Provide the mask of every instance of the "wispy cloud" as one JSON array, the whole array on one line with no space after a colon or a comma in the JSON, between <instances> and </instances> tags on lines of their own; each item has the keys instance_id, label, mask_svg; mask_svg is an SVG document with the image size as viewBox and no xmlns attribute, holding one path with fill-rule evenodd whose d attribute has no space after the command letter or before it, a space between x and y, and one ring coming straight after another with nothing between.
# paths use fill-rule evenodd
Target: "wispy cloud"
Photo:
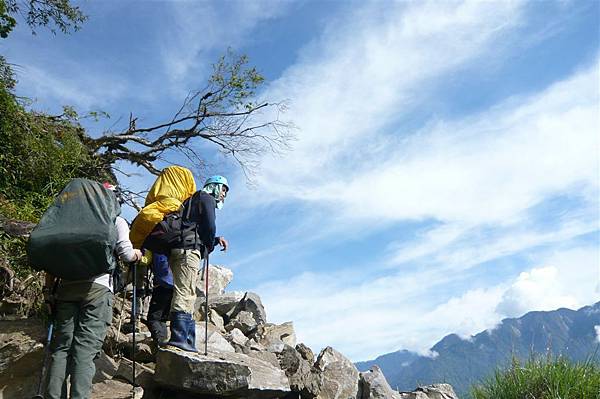
<instances>
[{"instance_id":1,"label":"wispy cloud","mask_svg":"<svg viewBox=\"0 0 600 399\"><path fill-rule=\"evenodd\" d=\"M441 227L430 230L422 237L418 237L413 241L403 242L393 251L393 255L388 262L391 267L424 258L441 265L448 269L462 269L502 257L518 253L526 249L551 244L559 244L588 233L598 231L598 220L586 220L590 213L571 219L560 221L546 230L538 231L539 227L533 226L512 225L504 228L500 227L493 228L489 226L479 227L473 227L469 230L454 224L446 224ZM449 230L452 235L445 235Z\"/></svg>"},{"instance_id":2,"label":"wispy cloud","mask_svg":"<svg viewBox=\"0 0 600 399\"><path fill-rule=\"evenodd\" d=\"M597 248L575 249L581 236L598 230L599 159L598 68L597 60L537 93L518 94L478 113L434 118L421 110L440 93L440 83L468 64L470 68L508 61L490 49L509 46L524 21L522 2L464 3L397 3L383 14L371 4L353 12L346 20L332 22L322 38L308 46L300 61L271 86L265 96L272 98L291 98L290 111L299 128L295 150L283 158L264 158L259 192L243 192L244 207L263 210L265 205L299 207L304 211L286 234L275 237L283 242L299 236L296 246L318 238L341 241L361 232L387 229L387 235L376 238L388 241L388 259L371 260L366 274L349 267L343 270L310 272L257 285L274 321L295 320L299 337L317 348L333 342L355 361L404 347L426 353L432 343L451 331L467 336L489 327L518 311L587 304L595 298ZM546 226L535 219L535 209L553 197L572 193L580 202L576 210L564 204L563 214ZM486 276L483 263L526 254L510 275L501 271L493 283ZM418 236L401 245L391 238L406 222L423 222ZM579 256L576 276L568 284L559 279L567 269L566 258ZM527 284L541 292L552 287L551 298L523 297ZM521 296L528 309L507 306ZM582 286L579 297L566 294L574 284ZM383 278L376 260L391 268ZM546 247L551 244L561 249L556 254ZM422 119L415 123L410 115L419 115ZM518 278L517 270L529 273Z\"/></svg>"},{"instance_id":3,"label":"wispy cloud","mask_svg":"<svg viewBox=\"0 0 600 399\"><path fill-rule=\"evenodd\" d=\"M73 68L77 76L65 77L63 72L54 72L31 65L22 68L22 73L27 76L19 87L19 91L26 93L28 97L35 99L43 99L45 104L71 105L84 112L96 109L104 109L114 101L122 97L127 91L129 86L126 81L114 76L103 76L96 71L84 70L80 68Z\"/></svg>"},{"instance_id":4,"label":"wispy cloud","mask_svg":"<svg viewBox=\"0 0 600 399\"><path fill-rule=\"evenodd\" d=\"M598 147L598 91L594 88L599 79L597 64L533 98L511 100L495 109L472 118L438 122L419 131L412 137L393 144L385 137L386 155L378 153L376 159L360 152L360 145L342 148L352 156L361 153L364 162L355 163L351 175L343 162L332 162L329 166L338 173L335 179L322 179L316 188L314 181L309 187L294 181L299 189L296 194L306 200L328 203L347 218L372 219L415 219L431 217L442 221L461 221L466 223L511 222L524 210L536 204L545 197L569 188L572 184L585 183L591 194L598 188L597 153L588 149ZM363 200L355 193L360 192L367 188L379 206L359 207L357 201ZM289 185L289 180L277 180Z\"/></svg>"},{"instance_id":5,"label":"wispy cloud","mask_svg":"<svg viewBox=\"0 0 600 399\"><path fill-rule=\"evenodd\" d=\"M353 175L369 170L372 176L379 172L375 168L389 158L379 159L382 150L388 147L387 134L391 123L416 110L439 80L458 67L487 53L489 43L518 23L520 12L518 3L504 2L492 5L488 3L447 3L407 4L397 3L383 11L361 8L352 13L337 31L331 32L318 44L313 45L300 61L272 85L266 97L273 98L291 98L290 111L299 128L299 139L292 154L286 157L284 164L278 159L266 159L263 163L263 177L265 182L280 182L276 185L270 184L274 192L308 200L325 198L334 201L336 194L308 184L316 173L324 183L330 180L342 180L341 185L346 184L344 171L353 170Z\"/></svg>"},{"instance_id":6,"label":"wispy cloud","mask_svg":"<svg viewBox=\"0 0 600 399\"><path fill-rule=\"evenodd\" d=\"M164 26L165 31L160 44L166 74L171 83L185 87L191 83L197 86L206 81L210 66L215 60L215 51L223 52L229 46L235 49L252 41L252 30L259 24L272 18L276 18L284 13L288 6L286 2L270 2L262 1L233 1L217 4L205 2L175 2L170 5L166 18L170 22Z\"/></svg>"},{"instance_id":7,"label":"wispy cloud","mask_svg":"<svg viewBox=\"0 0 600 399\"><path fill-rule=\"evenodd\" d=\"M419 128L407 129L400 115L419 112L415 105L436 96L436 81L449 77L452 70L465 63L475 64L501 40L504 45L511 40L512 31L523 23L519 2L429 5L402 5L387 11L383 23L371 15L377 11L360 9L347 18L357 22L348 27L341 23L333 24L321 41L311 46L300 63L292 68L270 88L269 97L288 92L293 100L290 111L299 126L299 140L294 151L283 158L264 159L259 191L242 192L241 206L250 209L277 202L303 206L306 212L290 233L299 236L298 229L312 227L302 220L319 220L319 234L351 234L404 221L433 220L438 227L426 233L423 240L401 248L397 261L426 254L470 233L476 235L479 227L501 226L507 236L516 232L505 226L516 226L527 219L528 210L551 196L575 189L586 198L588 213L597 208L598 184L598 153L589 149L598 147L598 93L595 89L599 80L597 64L585 68L567 79L533 95L514 97L476 115L458 116L450 120L432 119ZM532 245L538 245L546 238L552 240L552 234L535 233L536 239L529 237ZM580 229L592 229L595 218L586 213L588 224ZM522 237L530 234L522 228L515 231ZM314 239L315 232L302 235Z\"/></svg>"}]
</instances>

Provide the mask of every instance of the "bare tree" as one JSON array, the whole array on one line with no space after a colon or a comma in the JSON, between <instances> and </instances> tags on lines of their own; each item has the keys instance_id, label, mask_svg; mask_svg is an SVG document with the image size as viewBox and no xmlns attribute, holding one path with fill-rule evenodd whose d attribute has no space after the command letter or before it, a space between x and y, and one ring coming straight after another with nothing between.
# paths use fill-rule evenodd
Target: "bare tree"
<instances>
[{"instance_id":1,"label":"bare tree","mask_svg":"<svg viewBox=\"0 0 600 399\"><path fill-rule=\"evenodd\" d=\"M276 153L289 148L291 141L294 137L292 133L293 125L280 119L280 115L284 108L284 103L253 102L255 91L265 79L254 69L248 66L247 56L237 57L230 51L213 66L213 73L205 89L190 93L178 111L170 121L157 125L145 127L138 126L137 119L131 114L128 129L118 132L110 132L96 139L84 138L103 166L111 166L122 159L144 168L153 174L161 173L155 162L167 159L170 152L177 152L183 154L195 165L205 165L206 157L202 156L199 149L201 144L212 143L226 156L230 156L237 161L249 179L257 166L258 156L268 151Z\"/></svg>"}]
</instances>

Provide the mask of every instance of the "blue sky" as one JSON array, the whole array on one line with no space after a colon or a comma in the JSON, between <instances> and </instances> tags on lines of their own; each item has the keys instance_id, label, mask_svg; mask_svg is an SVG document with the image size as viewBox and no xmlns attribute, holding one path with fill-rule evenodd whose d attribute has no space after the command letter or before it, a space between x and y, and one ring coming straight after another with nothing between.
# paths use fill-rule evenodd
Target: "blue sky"
<instances>
[{"instance_id":1,"label":"blue sky","mask_svg":"<svg viewBox=\"0 0 600 399\"><path fill-rule=\"evenodd\" d=\"M100 109L109 112L111 119L94 124L86 122L93 134L124 126L131 111L147 124L170 119L189 89L201 88L214 61L229 48L247 55L268 80L258 98L289 103L285 117L297 126L293 150L280 156L263 155L255 189L247 187L241 171L228 160L213 157L211 148L204 148L215 165L210 172L226 173L232 182L232 192L218 218L218 231L230 240L232 249L211 259L235 271L231 289L256 291L264 300L270 322L294 321L298 338L316 350L330 344L356 362L402 348L424 353L443 336L453 331L465 337L531 310L548 310L563 306L575 308L600 300L600 183L599 5L597 1L519 2L317 2L313 1L143 2L102 1L80 3L90 18L82 30L71 35L30 34L23 24L1 45L0 50L17 68L20 94L36 98L35 108L57 113L65 103L83 112ZM148 189L152 178L140 172L121 183L138 190Z\"/></svg>"}]
</instances>

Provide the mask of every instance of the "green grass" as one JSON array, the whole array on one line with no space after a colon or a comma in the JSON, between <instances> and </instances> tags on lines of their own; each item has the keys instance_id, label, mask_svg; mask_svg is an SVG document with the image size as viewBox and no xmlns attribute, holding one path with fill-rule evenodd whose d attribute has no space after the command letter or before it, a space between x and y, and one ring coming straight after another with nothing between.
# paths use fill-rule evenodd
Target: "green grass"
<instances>
[{"instance_id":1,"label":"green grass","mask_svg":"<svg viewBox=\"0 0 600 399\"><path fill-rule=\"evenodd\" d=\"M600 399L600 366L594 360L595 356L584 362L572 362L563 357L533 357L524 364L515 358L510 368L503 370L497 370L493 376L474 386L471 391L472 398L477 399Z\"/></svg>"}]
</instances>

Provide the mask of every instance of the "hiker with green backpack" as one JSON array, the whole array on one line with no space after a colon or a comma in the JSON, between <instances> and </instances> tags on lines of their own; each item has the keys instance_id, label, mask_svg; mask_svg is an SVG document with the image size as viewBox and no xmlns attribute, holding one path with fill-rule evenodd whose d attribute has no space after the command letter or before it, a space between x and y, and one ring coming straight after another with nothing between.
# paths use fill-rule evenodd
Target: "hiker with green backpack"
<instances>
[{"instance_id":1,"label":"hiker with green backpack","mask_svg":"<svg viewBox=\"0 0 600 399\"><path fill-rule=\"evenodd\" d=\"M67 399L67 380L70 376L70 399L81 399L89 397L95 372L94 358L99 354L108 328L112 321L113 291L113 272L117 257L125 262L138 262L142 255L139 249L134 249L129 238L129 225L120 215L120 204L113 186L84 179L73 179L57 197L53 205L46 211L30 237L27 250L30 264L35 268L46 271L45 300L54 304L53 320L55 332L50 345L51 357L45 399Z\"/></svg>"}]
</instances>

